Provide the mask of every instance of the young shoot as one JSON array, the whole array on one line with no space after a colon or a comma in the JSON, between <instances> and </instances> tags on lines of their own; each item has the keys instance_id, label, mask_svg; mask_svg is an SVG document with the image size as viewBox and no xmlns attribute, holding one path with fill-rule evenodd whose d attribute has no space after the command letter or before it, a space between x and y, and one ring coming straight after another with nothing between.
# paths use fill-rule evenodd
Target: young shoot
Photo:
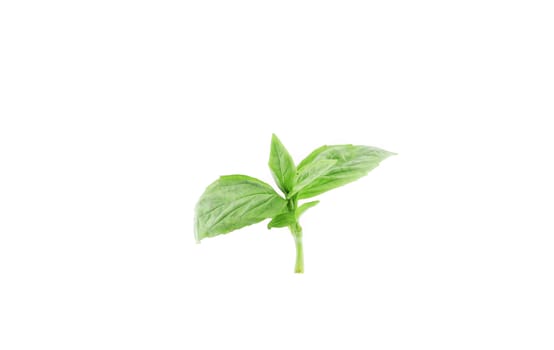
<instances>
[{"instance_id":1,"label":"young shoot","mask_svg":"<svg viewBox=\"0 0 554 350\"><path fill-rule=\"evenodd\" d=\"M304 273L304 258L302 241L303 231L298 219L306 210L316 205L320 201L311 201L300 204L299 201L312 198L325 192L352 182L366 175L382 161L395 153L371 146L341 145L323 146L315 150L297 165L277 136L273 134L270 147L269 167L276 183L283 195L278 194L270 185L258 179L244 175L232 175L222 176L206 188L195 207L195 238L198 243L205 238L226 234L237 229L269 219L268 229L275 228L288 227L294 239L296 251L295 273Z\"/></svg>"}]
</instances>

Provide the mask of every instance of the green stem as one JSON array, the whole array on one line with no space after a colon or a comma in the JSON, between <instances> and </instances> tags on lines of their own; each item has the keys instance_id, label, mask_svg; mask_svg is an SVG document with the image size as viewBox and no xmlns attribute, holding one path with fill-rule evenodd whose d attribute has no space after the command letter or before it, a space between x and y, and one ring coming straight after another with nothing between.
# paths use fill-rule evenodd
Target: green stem
<instances>
[{"instance_id":1,"label":"green stem","mask_svg":"<svg viewBox=\"0 0 554 350\"><path fill-rule=\"evenodd\" d=\"M292 233L295 240L296 252L296 259L294 272L297 273L303 273L304 271L303 247L302 238L302 231L297 222L295 226L295 230L290 230L293 231L297 231Z\"/></svg>"},{"instance_id":2,"label":"green stem","mask_svg":"<svg viewBox=\"0 0 554 350\"><path fill-rule=\"evenodd\" d=\"M295 222L289 226L289 228L295 241L296 253L296 259L294 273L304 273L304 259L303 252L302 233L302 229L297 220ZM295 213L297 209L297 200L295 196L294 196L288 200L288 208L291 212Z\"/></svg>"}]
</instances>

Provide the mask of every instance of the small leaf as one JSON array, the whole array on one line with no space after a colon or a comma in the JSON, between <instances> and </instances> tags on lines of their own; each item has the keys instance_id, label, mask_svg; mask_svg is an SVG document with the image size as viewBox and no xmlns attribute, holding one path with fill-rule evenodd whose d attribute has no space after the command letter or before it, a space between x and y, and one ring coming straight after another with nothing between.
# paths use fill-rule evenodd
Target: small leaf
<instances>
[{"instance_id":1,"label":"small leaf","mask_svg":"<svg viewBox=\"0 0 554 350\"><path fill-rule=\"evenodd\" d=\"M311 165L323 160L336 160L336 163L325 173L297 192L297 199L303 199L310 198L332 189L336 188L354 181L368 174L368 172L378 166L381 161L396 153L373 147L365 146L343 145L336 145L334 146L323 146L315 150L302 161L298 167L298 178L304 176L303 173L310 170Z\"/></svg>"},{"instance_id":2,"label":"small leaf","mask_svg":"<svg viewBox=\"0 0 554 350\"><path fill-rule=\"evenodd\" d=\"M296 219L294 213L292 212L286 212L280 214L276 216L268 223L267 228L270 229L275 227L279 228L280 227L286 227L291 225L295 223Z\"/></svg>"},{"instance_id":3,"label":"small leaf","mask_svg":"<svg viewBox=\"0 0 554 350\"><path fill-rule=\"evenodd\" d=\"M286 194L293 188L296 171L296 168L293 160L289 153L275 134L272 135L270 154L269 166L275 181L280 189Z\"/></svg>"},{"instance_id":4,"label":"small leaf","mask_svg":"<svg viewBox=\"0 0 554 350\"><path fill-rule=\"evenodd\" d=\"M318 204L320 202L317 200L315 201L313 201L305 203L298 207L296 211L296 218L298 219L305 211L314 206Z\"/></svg>"},{"instance_id":5,"label":"small leaf","mask_svg":"<svg viewBox=\"0 0 554 350\"><path fill-rule=\"evenodd\" d=\"M300 191L304 188L308 186L312 183L317 179L328 172L338 160L330 159L322 159L320 160L316 160L307 165L302 168L302 171L299 171L296 177L295 184L292 191L287 195L287 198L290 198Z\"/></svg>"},{"instance_id":6,"label":"small leaf","mask_svg":"<svg viewBox=\"0 0 554 350\"><path fill-rule=\"evenodd\" d=\"M198 242L204 238L217 236L261 221L268 218L274 217L285 210L287 202L275 192L271 186L257 179L243 175L230 175L221 177L209 186L207 188L197 203L195 210L195 237Z\"/></svg>"}]
</instances>

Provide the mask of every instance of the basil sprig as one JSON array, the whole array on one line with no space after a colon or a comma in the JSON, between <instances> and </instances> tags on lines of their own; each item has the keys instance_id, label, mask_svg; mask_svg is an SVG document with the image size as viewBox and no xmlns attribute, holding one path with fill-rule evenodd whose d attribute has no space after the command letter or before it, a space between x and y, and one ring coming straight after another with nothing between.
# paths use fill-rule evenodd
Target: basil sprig
<instances>
[{"instance_id":1,"label":"basil sprig","mask_svg":"<svg viewBox=\"0 0 554 350\"><path fill-rule=\"evenodd\" d=\"M341 145L323 146L315 150L296 166L290 154L276 135L273 134L270 148L269 167L275 181L283 196L279 195L269 184L255 178L244 175L230 175L221 177L206 188L195 207L195 236L197 243L206 238L228 233L237 229L269 219L268 228L288 227L295 241L296 253L295 273L304 273L302 237L302 228L299 223L300 216L308 209L316 205L320 201L312 201L299 205L298 201L310 198L354 181L366 175L382 161L395 153L371 146Z\"/></svg>"}]
</instances>

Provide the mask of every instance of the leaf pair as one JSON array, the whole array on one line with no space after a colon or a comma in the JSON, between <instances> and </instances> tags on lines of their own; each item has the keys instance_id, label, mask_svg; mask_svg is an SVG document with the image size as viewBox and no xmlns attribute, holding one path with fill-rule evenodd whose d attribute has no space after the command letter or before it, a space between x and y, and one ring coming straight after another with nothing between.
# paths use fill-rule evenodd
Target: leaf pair
<instances>
[{"instance_id":1,"label":"leaf pair","mask_svg":"<svg viewBox=\"0 0 554 350\"><path fill-rule=\"evenodd\" d=\"M207 188L196 205L195 216L195 237L198 242L203 238L217 236L261 221L268 218L274 219L268 224L268 228L289 226L297 222L300 215L310 207L316 205L318 201L310 202L296 207L297 200L310 198L363 177L383 160L394 153L373 147L348 145L322 146L311 153L296 167L291 156L277 136L273 135L271 143L269 166L274 179L285 198L276 193L271 186L260 180L244 175L222 176Z\"/></svg>"},{"instance_id":2,"label":"leaf pair","mask_svg":"<svg viewBox=\"0 0 554 350\"><path fill-rule=\"evenodd\" d=\"M327 191L354 181L364 176L378 165L381 161L394 153L383 150L375 147L347 145L323 146L315 150L296 167L292 158L289 153L277 137L273 135L272 140L269 165L277 185L290 200L294 195L298 199L304 199L313 197Z\"/></svg>"},{"instance_id":3,"label":"leaf pair","mask_svg":"<svg viewBox=\"0 0 554 350\"><path fill-rule=\"evenodd\" d=\"M277 215L268 223L267 228L269 229L273 228L286 227L290 226L296 223L302 214L308 209L318 204L320 201L314 201L308 202L303 204L294 211L287 210L287 211Z\"/></svg>"}]
</instances>

